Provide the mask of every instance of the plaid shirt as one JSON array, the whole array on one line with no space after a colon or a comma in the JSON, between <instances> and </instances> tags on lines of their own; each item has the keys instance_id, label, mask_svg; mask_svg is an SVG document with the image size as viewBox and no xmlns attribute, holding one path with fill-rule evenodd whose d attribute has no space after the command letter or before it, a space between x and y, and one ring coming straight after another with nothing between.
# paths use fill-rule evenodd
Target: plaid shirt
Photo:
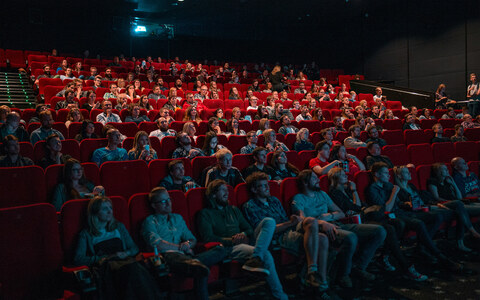
<instances>
[{"instance_id":1,"label":"plaid shirt","mask_svg":"<svg viewBox=\"0 0 480 300\"><path fill-rule=\"evenodd\" d=\"M289 220L283 207L278 199L274 196L270 196L267 200L267 203L262 203L261 201L254 199L249 200L243 207L244 214L249 223L255 228L264 218L269 217L274 219L277 224L286 222Z\"/></svg>"}]
</instances>

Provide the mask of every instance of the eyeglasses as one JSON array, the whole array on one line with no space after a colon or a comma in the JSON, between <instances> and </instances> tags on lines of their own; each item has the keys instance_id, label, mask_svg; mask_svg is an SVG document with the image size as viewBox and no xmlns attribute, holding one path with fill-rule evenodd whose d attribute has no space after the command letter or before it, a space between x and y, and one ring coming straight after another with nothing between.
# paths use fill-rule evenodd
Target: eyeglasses
<instances>
[{"instance_id":1,"label":"eyeglasses","mask_svg":"<svg viewBox=\"0 0 480 300\"><path fill-rule=\"evenodd\" d=\"M171 200L172 199L168 198L166 199L165 199L157 201L152 202L152 204L165 204L171 201Z\"/></svg>"}]
</instances>

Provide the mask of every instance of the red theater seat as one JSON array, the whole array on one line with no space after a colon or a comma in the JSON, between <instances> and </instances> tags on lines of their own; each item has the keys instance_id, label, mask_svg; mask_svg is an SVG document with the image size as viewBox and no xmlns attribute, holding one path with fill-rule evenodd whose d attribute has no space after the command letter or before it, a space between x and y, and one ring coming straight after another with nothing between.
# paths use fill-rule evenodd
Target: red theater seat
<instances>
[{"instance_id":1,"label":"red theater seat","mask_svg":"<svg viewBox=\"0 0 480 300\"><path fill-rule=\"evenodd\" d=\"M435 143L431 145L434 161L437 162L450 163L451 159L455 157L455 152L453 143L447 142L443 142L445 143Z\"/></svg>"},{"instance_id":2,"label":"red theater seat","mask_svg":"<svg viewBox=\"0 0 480 300\"><path fill-rule=\"evenodd\" d=\"M477 142L469 141L465 142L458 142L454 143L455 155L463 158L467 161L475 161L480 159L479 152L480 152L479 145Z\"/></svg>"},{"instance_id":3,"label":"red theater seat","mask_svg":"<svg viewBox=\"0 0 480 300\"><path fill-rule=\"evenodd\" d=\"M410 162L416 166L429 164L433 164L435 162L430 145L428 144L412 144L407 146L407 149L410 160Z\"/></svg>"},{"instance_id":4,"label":"red theater seat","mask_svg":"<svg viewBox=\"0 0 480 300\"><path fill-rule=\"evenodd\" d=\"M171 161L175 160L179 160L183 161L185 172L185 176L192 176L192 172L191 163L189 159L185 158L181 158L177 159L162 159L152 160L149 164L148 169L149 167L150 184L152 189L157 186L158 186L161 181L168 175L168 165Z\"/></svg>"},{"instance_id":5,"label":"red theater seat","mask_svg":"<svg viewBox=\"0 0 480 300\"><path fill-rule=\"evenodd\" d=\"M25 166L27 167L4 168L0 168L0 178L3 178L0 182L0 208L47 202L46 199L45 178L43 169L38 166Z\"/></svg>"},{"instance_id":6,"label":"red theater seat","mask_svg":"<svg viewBox=\"0 0 480 300\"><path fill-rule=\"evenodd\" d=\"M133 194L141 192L150 192L150 186L148 168L146 162L139 160L132 160L134 161L104 162L100 168L100 174L101 182L105 189L107 195L123 196L126 200Z\"/></svg>"},{"instance_id":7,"label":"red theater seat","mask_svg":"<svg viewBox=\"0 0 480 300\"><path fill-rule=\"evenodd\" d=\"M397 145L387 145L382 148L382 154L390 158L390 159L394 165L398 166L402 165L406 165L410 162L407 150L407 148L404 144L401 144Z\"/></svg>"},{"instance_id":8,"label":"red theater seat","mask_svg":"<svg viewBox=\"0 0 480 300\"><path fill-rule=\"evenodd\" d=\"M81 162L87 162L91 161L91 159L93 152L97 149L104 147L106 147L108 143L108 139L85 139L80 142L80 158Z\"/></svg>"}]
</instances>

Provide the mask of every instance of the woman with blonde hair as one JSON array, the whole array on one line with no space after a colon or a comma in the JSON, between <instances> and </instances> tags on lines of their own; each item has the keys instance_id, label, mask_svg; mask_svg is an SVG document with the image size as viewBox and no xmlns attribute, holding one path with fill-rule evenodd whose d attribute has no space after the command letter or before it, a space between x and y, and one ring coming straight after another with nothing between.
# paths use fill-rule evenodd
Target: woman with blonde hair
<instances>
[{"instance_id":1,"label":"woman with blonde hair","mask_svg":"<svg viewBox=\"0 0 480 300\"><path fill-rule=\"evenodd\" d=\"M195 134L196 134L196 128L193 122L186 122L183 127L183 129L182 131L186 133L189 137L195 141L196 141L197 137Z\"/></svg>"},{"instance_id":2,"label":"woman with blonde hair","mask_svg":"<svg viewBox=\"0 0 480 300\"><path fill-rule=\"evenodd\" d=\"M68 113L66 122L65 123L66 127L68 128L71 123L74 122L83 122L84 118L82 114L78 108L72 108Z\"/></svg>"},{"instance_id":3,"label":"woman with blonde hair","mask_svg":"<svg viewBox=\"0 0 480 300\"><path fill-rule=\"evenodd\" d=\"M134 258L140 252L124 225L116 220L113 215L113 205L111 200L104 196L97 196L90 201L87 210L87 226L79 234L78 242L73 261L74 265L79 266L83 266L94 267L99 282L97 282L99 298L104 299L160 299L161 295L154 279L147 269Z\"/></svg>"},{"instance_id":4,"label":"woman with blonde hair","mask_svg":"<svg viewBox=\"0 0 480 300\"><path fill-rule=\"evenodd\" d=\"M257 136L263 134L264 131L268 129L270 129L270 123L269 119L265 118L261 119L260 120L257 132L256 133Z\"/></svg>"},{"instance_id":5,"label":"woman with blonde hair","mask_svg":"<svg viewBox=\"0 0 480 300\"><path fill-rule=\"evenodd\" d=\"M133 147L128 153L128 160L144 160L148 162L154 159L158 159L156 152L150 145L148 134L144 131L138 131L134 139L133 143Z\"/></svg>"},{"instance_id":6,"label":"woman with blonde hair","mask_svg":"<svg viewBox=\"0 0 480 300\"><path fill-rule=\"evenodd\" d=\"M296 141L294 145L294 150L298 152L305 150L314 150L314 146L309 140L309 130L306 128L302 128L297 132L296 137Z\"/></svg>"},{"instance_id":7,"label":"woman with blonde hair","mask_svg":"<svg viewBox=\"0 0 480 300\"><path fill-rule=\"evenodd\" d=\"M277 150L289 151L288 147L283 143L276 140L276 132L272 129L268 129L263 132L264 138L265 147L269 153Z\"/></svg>"}]
</instances>

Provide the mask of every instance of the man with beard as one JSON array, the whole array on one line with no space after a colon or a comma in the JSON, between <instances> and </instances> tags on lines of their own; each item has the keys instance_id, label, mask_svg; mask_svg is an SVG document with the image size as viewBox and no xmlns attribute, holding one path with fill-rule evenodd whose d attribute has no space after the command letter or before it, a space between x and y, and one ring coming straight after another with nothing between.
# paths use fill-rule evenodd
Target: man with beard
<instances>
[{"instance_id":1,"label":"man with beard","mask_svg":"<svg viewBox=\"0 0 480 300\"><path fill-rule=\"evenodd\" d=\"M52 78L51 72L50 65L47 64L43 66L43 74L39 75L36 79L35 81L35 85L39 86L39 79L42 78Z\"/></svg>"},{"instance_id":2,"label":"man with beard","mask_svg":"<svg viewBox=\"0 0 480 300\"><path fill-rule=\"evenodd\" d=\"M51 135L54 134L58 135L61 140L64 140L64 136L58 131L52 128L54 122L51 111L45 110L47 111L42 111L39 115L40 121L42 126L31 133L30 138L32 145L35 145L36 142L44 140Z\"/></svg>"},{"instance_id":3,"label":"man with beard","mask_svg":"<svg viewBox=\"0 0 480 300\"><path fill-rule=\"evenodd\" d=\"M168 128L168 122L166 118L164 117L160 117L157 121L157 125L159 129L156 130L151 132L149 136L152 137L157 137L160 141L166 136L175 136L176 134L175 130L171 129Z\"/></svg>"},{"instance_id":4,"label":"man with beard","mask_svg":"<svg viewBox=\"0 0 480 300\"><path fill-rule=\"evenodd\" d=\"M197 148L191 146L191 140L187 133L183 132L181 132L177 134L176 141L178 148L173 152L172 157L173 158L180 158L184 157L189 159L193 159L194 157L201 156L205 156L201 149Z\"/></svg>"}]
</instances>

